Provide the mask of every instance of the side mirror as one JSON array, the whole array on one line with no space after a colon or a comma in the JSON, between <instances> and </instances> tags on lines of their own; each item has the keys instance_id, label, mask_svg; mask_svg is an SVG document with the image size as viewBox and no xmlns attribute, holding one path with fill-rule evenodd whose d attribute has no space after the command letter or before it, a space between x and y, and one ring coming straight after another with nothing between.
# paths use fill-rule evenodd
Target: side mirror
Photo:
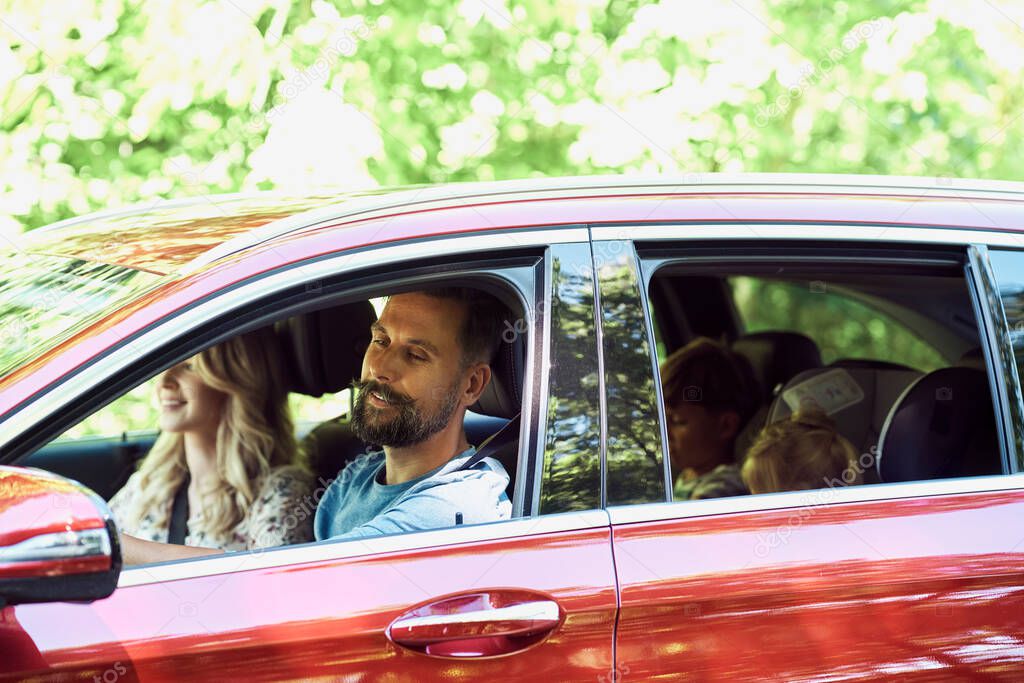
<instances>
[{"instance_id":1,"label":"side mirror","mask_svg":"<svg viewBox=\"0 0 1024 683\"><path fill-rule=\"evenodd\" d=\"M91 601L109 596L116 587L121 567L121 558L117 532L109 508L99 496L77 482L37 469L0 465L0 606L30 602Z\"/></svg>"}]
</instances>

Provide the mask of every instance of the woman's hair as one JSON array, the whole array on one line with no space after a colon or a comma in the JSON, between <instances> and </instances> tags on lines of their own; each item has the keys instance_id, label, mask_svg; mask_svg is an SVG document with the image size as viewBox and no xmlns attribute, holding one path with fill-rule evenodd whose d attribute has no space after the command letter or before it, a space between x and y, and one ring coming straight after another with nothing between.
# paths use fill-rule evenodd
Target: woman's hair
<instances>
[{"instance_id":1,"label":"woman's hair","mask_svg":"<svg viewBox=\"0 0 1024 683\"><path fill-rule=\"evenodd\" d=\"M785 420L768 425L763 428L747 452L742 469L742 479L753 494L822 488L835 485L837 481L843 484L858 484L862 481L856 447L835 429L834 423L819 407L803 408Z\"/></svg>"},{"instance_id":2,"label":"woman's hair","mask_svg":"<svg viewBox=\"0 0 1024 683\"><path fill-rule=\"evenodd\" d=\"M276 337L271 330L264 328L231 339L201 352L193 363L195 371L203 382L226 396L216 438L216 467L221 479L218 487L209 494L203 509L203 529L212 534L228 532L243 520L259 489L262 480L273 468L284 465L301 465L292 421L287 404L287 394ZM151 511L156 514L158 524L166 522L170 507L168 503L185 481L188 471L185 456L183 433L164 433L159 436L150 452L139 467L141 490L136 516L141 517Z\"/></svg>"},{"instance_id":3,"label":"woman's hair","mask_svg":"<svg viewBox=\"0 0 1024 683\"><path fill-rule=\"evenodd\" d=\"M714 412L733 411L740 415L740 427L756 412L759 390L753 372L745 358L730 349L723 344L706 337L698 337L673 353L661 365L661 373L665 403L670 406L684 402L691 402Z\"/></svg>"}]
</instances>

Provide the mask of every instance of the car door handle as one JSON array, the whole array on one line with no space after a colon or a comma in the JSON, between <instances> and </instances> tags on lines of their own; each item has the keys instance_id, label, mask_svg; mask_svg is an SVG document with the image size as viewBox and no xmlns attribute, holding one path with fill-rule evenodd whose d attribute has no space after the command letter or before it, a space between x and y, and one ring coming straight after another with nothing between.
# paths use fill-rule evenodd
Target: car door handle
<instances>
[{"instance_id":1,"label":"car door handle","mask_svg":"<svg viewBox=\"0 0 1024 683\"><path fill-rule=\"evenodd\" d=\"M396 644L425 654L452 657L480 657L506 654L524 649L540 641L562 622L562 611L557 603L549 599L530 599L509 604L498 595L487 593L446 599L411 611L395 620L388 628L388 638Z\"/></svg>"}]
</instances>

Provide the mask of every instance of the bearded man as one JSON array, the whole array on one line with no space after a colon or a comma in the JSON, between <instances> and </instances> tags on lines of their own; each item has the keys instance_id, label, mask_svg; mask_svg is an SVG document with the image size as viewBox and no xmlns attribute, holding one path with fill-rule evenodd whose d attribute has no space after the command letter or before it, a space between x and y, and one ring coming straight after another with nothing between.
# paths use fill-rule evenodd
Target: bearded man
<instances>
[{"instance_id":1,"label":"bearded man","mask_svg":"<svg viewBox=\"0 0 1024 683\"><path fill-rule=\"evenodd\" d=\"M510 477L498 461L487 457L467 469L462 468L476 452L468 443L463 424L466 410L478 400L491 378L490 363L500 339L503 307L496 299L471 289L443 288L390 296L379 320L371 326L372 339L365 353L352 418L353 432L363 441L383 449L361 456L347 466L329 487L318 505L314 525L317 540L356 538L509 519L512 507L505 492Z\"/></svg>"}]
</instances>

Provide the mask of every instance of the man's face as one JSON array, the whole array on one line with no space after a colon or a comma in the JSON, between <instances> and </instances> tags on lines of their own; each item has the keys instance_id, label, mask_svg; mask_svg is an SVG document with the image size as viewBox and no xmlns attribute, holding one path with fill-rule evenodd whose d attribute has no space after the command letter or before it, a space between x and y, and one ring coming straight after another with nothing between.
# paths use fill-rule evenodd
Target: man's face
<instances>
[{"instance_id":1,"label":"man's face","mask_svg":"<svg viewBox=\"0 0 1024 683\"><path fill-rule=\"evenodd\" d=\"M451 421L465 394L467 380L458 333L464 321L465 309L459 302L431 297L420 293L391 296L380 318L371 328L372 338L364 357L358 396L353 412L353 429L358 437L369 443L392 447L405 447L419 443L444 429Z\"/></svg>"}]
</instances>

